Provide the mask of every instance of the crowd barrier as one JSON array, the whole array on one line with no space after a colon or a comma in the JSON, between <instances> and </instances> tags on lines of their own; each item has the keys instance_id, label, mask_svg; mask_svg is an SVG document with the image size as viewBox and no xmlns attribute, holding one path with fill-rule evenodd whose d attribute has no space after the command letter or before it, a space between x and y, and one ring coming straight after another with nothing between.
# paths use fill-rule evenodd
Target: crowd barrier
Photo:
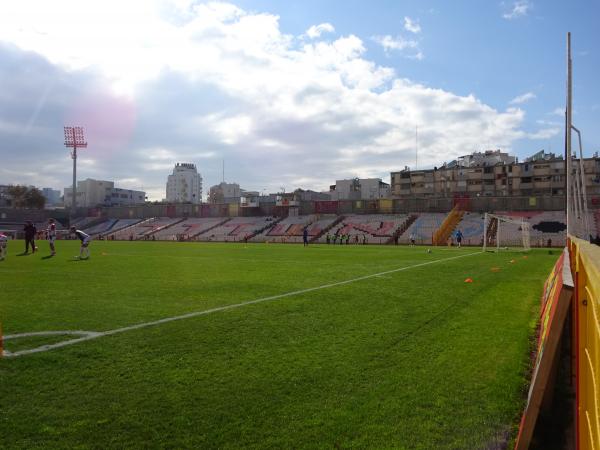
<instances>
[{"instance_id":1,"label":"crowd barrier","mask_svg":"<svg viewBox=\"0 0 600 450\"><path fill-rule=\"evenodd\" d=\"M576 449L581 450L600 449L600 247L580 239L570 237L569 242L571 268L575 283L575 293L573 307L575 325L574 330L574 356L576 391L576 408L575 412L576 426Z\"/></svg>"}]
</instances>

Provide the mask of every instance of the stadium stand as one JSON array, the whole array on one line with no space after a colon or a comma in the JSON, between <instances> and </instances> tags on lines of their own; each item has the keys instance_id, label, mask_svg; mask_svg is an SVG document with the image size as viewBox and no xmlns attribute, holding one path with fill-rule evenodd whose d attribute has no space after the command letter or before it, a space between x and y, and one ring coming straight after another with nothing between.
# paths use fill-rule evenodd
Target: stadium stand
<instances>
[{"instance_id":1,"label":"stadium stand","mask_svg":"<svg viewBox=\"0 0 600 450\"><path fill-rule=\"evenodd\" d=\"M564 211L534 211L536 212L520 211L516 212L512 211L507 212L503 211L495 214L508 216L514 218L522 218L529 222L530 226L530 241L532 247L540 247L553 246L551 247L564 246L566 243L565 237L566 225L566 215ZM516 224L502 224L501 235L502 235L501 242L509 242L505 245L515 245L520 238L520 227Z\"/></svg>"},{"instance_id":2,"label":"stadium stand","mask_svg":"<svg viewBox=\"0 0 600 450\"><path fill-rule=\"evenodd\" d=\"M351 235L351 243L355 243L354 236L358 236L361 243L364 234L367 243L374 244L394 243L397 234L399 243L407 244L414 232L417 244L431 245L433 236L448 215L443 213L420 213L416 214L354 214L350 215L318 214L282 217L263 216L255 217L230 217L178 218L159 217L148 219L101 219L93 217L80 219L72 222L91 235L123 240L136 239L207 241L231 242L247 240L251 242L268 242L301 243L304 228L308 229L310 242L325 243L327 234L331 236ZM494 211L494 213L518 219L523 218L530 223L531 247L547 246L549 239L552 247L565 246L566 219L564 211ZM460 221L452 228L451 239L458 228L463 233L463 245L478 246L483 244L484 213L461 212ZM518 224L503 224L501 228L502 240L508 245L516 245L521 236ZM589 216L590 235L600 234L600 210L593 210ZM24 223L11 221L0 222L0 229L21 231ZM489 236L495 245L495 230L489 229ZM37 229L45 229L47 223L36 223Z\"/></svg>"},{"instance_id":3,"label":"stadium stand","mask_svg":"<svg viewBox=\"0 0 600 450\"><path fill-rule=\"evenodd\" d=\"M121 240L137 240L150 239L153 233L171 226L184 220L183 218L176 218L158 217L149 219L124 227L118 231L110 234L110 239Z\"/></svg>"},{"instance_id":4,"label":"stadium stand","mask_svg":"<svg viewBox=\"0 0 600 450\"><path fill-rule=\"evenodd\" d=\"M154 238L157 240L177 240L179 241L188 240L205 232L224 221L220 218L190 218L166 228L160 229L154 233Z\"/></svg>"},{"instance_id":5,"label":"stadium stand","mask_svg":"<svg viewBox=\"0 0 600 450\"><path fill-rule=\"evenodd\" d=\"M70 223L70 225L82 230L86 228L87 227L91 226L92 223L98 221L105 221L96 217L81 217L83 218L79 218L73 219Z\"/></svg>"},{"instance_id":6,"label":"stadium stand","mask_svg":"<svg viewBox=\"0 0 600 450\"><path fill-rule=\"evenodd\" d=\"M409 243L411 234L414 234L416 239L416 243L420 245L431 245L433 236L436 230L440 227L446 216L444 213L421 213L411 226L399 237L399 243Z\"/></svg>"},{"instance_id":7,"label":"stadium stand","mask_svg":"<svg viewBox=\"0 0 600 450\"><path fill-rule=\"evenodd\" d=\"M301 243L303 240L303 234L304 228L307 228L309 239L312 239L319 235L336 220L337 216L330 214L321 214L319 215L295 216L288 217L279 221L271 227L262 233L255 236L252 240L256 242L262 242Z\"/></svg>"},{"instance_id":8,"label":"stadium stand","mask_svg":"<svg viewBox=\"0 0 600 450\"><path fill-rule=\"evenodd\" d=\"M478 246L483 244L484 224L484 214L470 212L466 212L458 224L453 231L460 230L463 235L463 245L469 245Z\"/></svg>"},{"instance_id":9,"label":"stadium stand","mask_svg":"<svg viewBox=\"0 0 600 450\"><path fill-rule=\"evenodd\" d=\"M82 230L86 233L92 236L103 234L109 231L118 221L118 219L110 219L110 218L91 226L83 227Z\"/></svg>"},{"instance_id":10,"label":"stadium stand","mask_svg":"<svg viewBox=\"0 0 600 450\"><path fill-rule=\"evenodd\" d=\"M203 233L197 236L195 240L202 241L211 241L232 242L243 241L252 238L256 232L272 224L275 219L270 217L236 217L229 220L212 229L208 232Z\"/></svg>"},{"instance_id":11,"label":"stadium stand","mask_svg":"<svg viewBox=\"0 0 600 450\"><path fill-rule=\"evenodd\" d=\"M400 214L370 214L366 215L348 215L334 227L329 231L330 235L338 236L343 235L349 235L351 244L357 235L360 243L364 234L368 242L382 244L389 242L396 232L408 219L408 215ZM320 237L318 242L326 242L327 238L327 234Z\"/></svg>"}]
</instances>

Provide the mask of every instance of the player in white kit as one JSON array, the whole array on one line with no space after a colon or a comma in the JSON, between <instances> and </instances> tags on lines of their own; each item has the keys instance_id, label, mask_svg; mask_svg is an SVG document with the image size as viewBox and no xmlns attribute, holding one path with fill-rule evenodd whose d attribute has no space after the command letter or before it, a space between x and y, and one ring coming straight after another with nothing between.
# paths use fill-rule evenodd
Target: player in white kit
<instances>
[{"instance_id":1,"label":"player in white kit","mask_svg":"<svg viewBox=\"0 0 600 450\"><path fill-rule=\"evenodd\" d=\"M46 231L47 235L47 240L48 240L51 252L51 256L55 256L56 254L55 248L56 232L56 226L55 222L53 218L51 218L50 217L48 226Z\"/></svg>"},{"instance_id":2,"label":"player in white kit","mask_svg":"<svg viewBox=\"0 0 600 450\"><path fill-rule=\"evenodd\" d=\"M70 229L71 233L76 234L77 238L81 240L81 243L79 259L88 259L90 255L89 248L89 244L91 240L90 236L82 231L77 229L73 225ZM86 254L85 258L84 257L84 253Z\"/></svg>"},{"instance_id":3,"label":"player in white kit","mask_svg":"<svg viewBox=\"0 0 600 450\"><path fill-rule=\"evenodd\" d=\"M6 256L7 250L8 237L4 233L0 232L0 260L4 260Z\"/></svg>"}]
</instances>

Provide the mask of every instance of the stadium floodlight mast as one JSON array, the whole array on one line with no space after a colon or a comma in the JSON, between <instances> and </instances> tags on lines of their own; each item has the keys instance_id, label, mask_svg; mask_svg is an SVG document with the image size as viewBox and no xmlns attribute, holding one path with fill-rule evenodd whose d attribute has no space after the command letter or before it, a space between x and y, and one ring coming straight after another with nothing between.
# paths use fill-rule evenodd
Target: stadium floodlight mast
<instances>
[{"instance_id":1,"label":"stadium floodlight mast","mask_svg":"<svg viewBox=\"0 0 600 450\"><path fill-rule=\"evenodd\" d=\"M79 148L87 148L87 142L85 141L83 127L70 127L65 126L64 128L65 146L72 149L71 154L73 161L73 175L72 198L72 205L71 209L73 215L76 211L76 172L77 150Z\"/></svg>"}]
</instances>

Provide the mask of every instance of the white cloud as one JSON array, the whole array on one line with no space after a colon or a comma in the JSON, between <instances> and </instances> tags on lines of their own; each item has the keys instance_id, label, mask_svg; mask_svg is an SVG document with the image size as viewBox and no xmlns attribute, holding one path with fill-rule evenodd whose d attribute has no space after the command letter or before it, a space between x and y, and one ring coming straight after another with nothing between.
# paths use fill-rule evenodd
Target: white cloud
<instances>
[{"instance_id":1,"label":"white cloud","mask_svg":"<svg viewBox=\"0 0 600 450\"><path fill-rule=\"evenodd\" d=\"M512 99L509 103L512 104L522 104L527 102L536 98L535 94L531 92L526 93L518 96Z\"/></svg>"},{"instance_id":2,"label":"white cloud","mask_svg":"<svg viewBox=\"0 0 600 450\"><path fill-rule=\"evenodd\" d=\"M550 126L554 127L561 126L561 124L555 121L551 121L540 119L536 120L536 122L537 124L545 126Z\"/></svg>"},{"instance_id":3,"label":"white cloud","mask_svg":"<svg viewBox=\"0 0 600 450\"><path fill-rule=\"evenodd\" d=\"M57 161L47 146L62 147L62 120L77 121L88 130L89 147L81 157L80 177L134 180L145 187L153 200L164 196L164 183L175 162L197 162L207 187L221 180L221 159L226 159L227 179L239 182L245 189L273 190L311 179L310 189L325 189L333 180L356 175L389 178L389 172L412 162L415 124L419 126L420 164L433 166L480 147L482 141L510 151L511 142L527 136L521 129L525 113L516 107L499 112L471 95L463 96L409 81L393 70L369 60L363 39L351 34L329 41L307 41L281 31L277 15L247 12L231 4L179 2L108 2L125 15L114 18L105 2L94 3L90 13L79 2L55 1L37 14L32 0L0 4L0 139L0 159L9 163L1 169L22 174L23 182L39 183L34 175L26 175L32 159L41 167ZM423 58L417 41L385 36L377 38L386 51L402 51L405 57ZM27 133L23 133L47 84L46 76L57 80ZM69 173L54 174L63 187L69 184ZM65 24L80 14L74 34ZM69 168L67 151L60 165Z\"/></svg>"},{"instance_id":4,"label":"white cloud","mask_svg":"<svg viewBox=\"0 0 600 450\"><path fill-rule=\"evenodd\" d=\"M561 131L561 127L550 127L552 128L547 128L539 130L536 132L527 134L527 139L538 140L546 140L558 135Z\"/></svg>"},{"instance_id":5,"label":"white cloud","mask_svg":"<svg viewBox=\"0 0 600 450\"><path fill-rule=\"evenodd\" d=\"M382 46L386 50L401 50L418 47L418 42L414 40L410 40L406 39L401 36L393 37L390 35L386 35L384 36L377 36L373 37L373 40Z\"/></svg>"},{"instance_id":6,"label":"white cloud","mask_svg":"<svg viewBox=\"0 0 600 450\"><path fill-rule=\"evenodd\" d=\"M563 107L558 107L547 114L549 115L553 115L563 117L565 116L565 108Z\"/></svg>"},{"instance_id":7,"label":"white cloud","mask_svg":"<svg viewBox=\"0 0 600 450\"><path fill-rule=\"evenodd\" d=\"M322 33L326 32L327 33L332 33L336 30L335 29L330 23L320 23L322 24L312 26L306 31L306 35L311 38L314 39L320 37Z\"/></svg>"},{"instance_id":8,"label":"white cloud","mask_svg":"<svg viewBox=\"0 0 600 450\"><path fill-rule=\"evenodd\" d=\"M412 33L417 34L421 32L421 28L420 24L416 21L413 20L409 17L405 16L404 19L404 29Z\"/></svg>"},{"instance_id":9,"label":"white cloud","mask_svg":"<svg viewBox=\"0 0 600 450\"><path fill-rule=\"evenodd\" d=\"M533 6L531 2L526 0L518 0L513 3L511 9L507 12L503 14L503 18L508 19L506 20L511 20L526 16Z\"/></svg>"}]
</instances>

